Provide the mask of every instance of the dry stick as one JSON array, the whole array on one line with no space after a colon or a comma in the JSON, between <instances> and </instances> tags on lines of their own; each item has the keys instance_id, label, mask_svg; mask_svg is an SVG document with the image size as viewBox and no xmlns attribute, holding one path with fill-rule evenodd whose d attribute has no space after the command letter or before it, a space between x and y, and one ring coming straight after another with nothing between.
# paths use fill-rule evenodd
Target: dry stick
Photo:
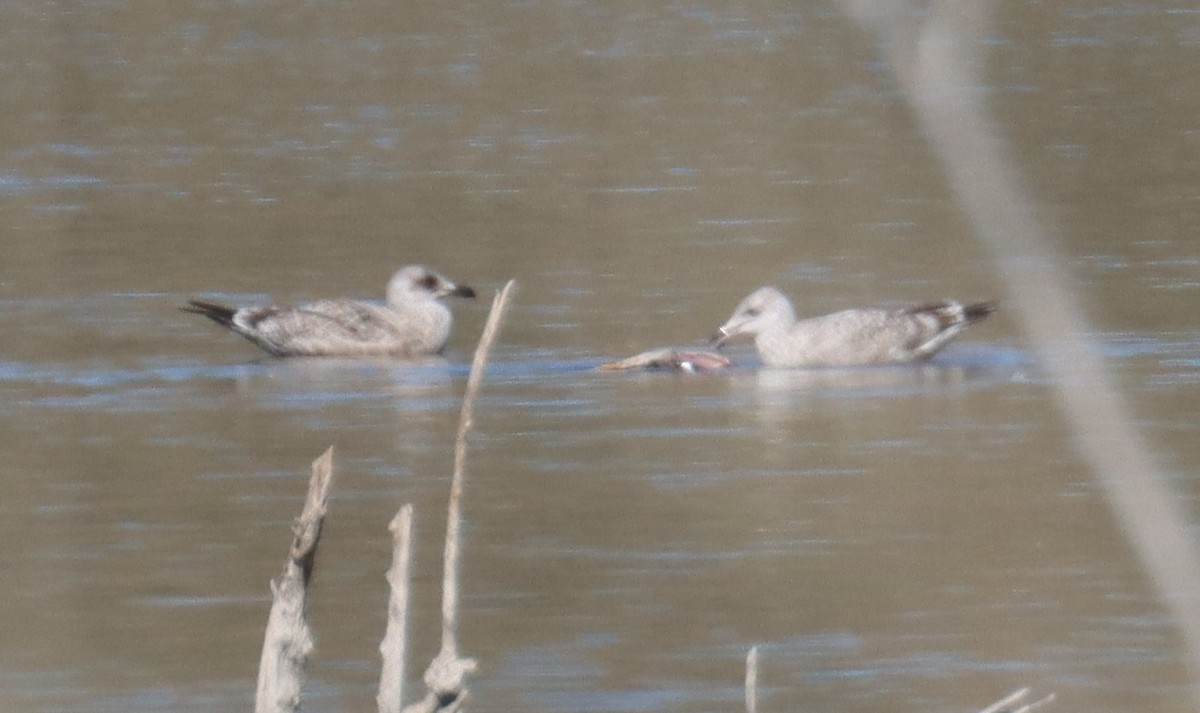
<instances>
[{"instance_id":1,"label":"dry stick","mask_svg":"<svg viewBox=\"0 0 1200 713\"><path fill-rule=\"evenodd\" d=\"M1051 703L1056 699L1055 694L1051 693L1043 698L1020 707L1012 711L1012 713L1030 713L1035 710Z\"/></svg>"},{"instance_id":2,"label":"dry stick","mask_svg":"<svg viewBox=\"0 0 1200 713\"><path fill-rule=\"evenodd\" d=\"M746 658L745 685L745 704L747 713L756 713L757 705L757 678L758 656L758 646L753 646L749 651Z\"/></svg>"},{"instance_id":3,"label":"dry stick","mask_svg":"<svg viewBox=\"0 0 1200 713\"><path fill-rule=\"evenodd\" d=\"M1031 690L1027 687L1016 690L1007 696L982 709L979 713L1000 713L1008 709L1008 707L1024 699Z\"/></svg>"},{"instance_id":4,"label":"dry stick","mask_svg":"<svg viewBox=\"0 0 1200 713\"><path fill-rule=\"evenodd\" d=\"M269 616L260 660L255 705L255 713L285 713L299 710L305 661L313 646L312 634L305 617L307 587L312 575L333 473L332 464L333 446L313 462L306 501L301 515L293 524L293 542L280 579L271 583L273 602Z\"/></svg>"},{"instance_id":5,"label":"dry stick","mask_svg":"<svg viewBox=\"0 0 1200 713\"><path fill-rule=\"evenodd\" d=\"M377 703L378 713L401 713L403 701L403 688L406 659L408 599L409 599L413 508L411 504L404 504L388 526L393 538L393 554L392 563L386 575L391 589L388 610L388 619L385 635L380 645L382 664Z\"/></svg>"},{"instance_id":6,"label":"dry stick","mask_svg":"<svg viewBox=\"0 0 1200 713\"><path fill-rule=\"evenodd\" d=\"M405 709L406 713L418 713L426 711L455 711L460 709L466 697L464 682L466 675L474 671L477 663L473 660L460 658L457 651L458 578L460 550L461 508L464 486L467 437L472 425L474 405L491 347L499 330L515 281L511 279L495 297L471 366L463 402L455 446L455 458L449 503L444 558L442 617L443 622L441 649L426 671L424 677L428 692L422 701Z\"/></svg>"},{"instance_id":7,"label":"dry stick","mask_svg":"<svg viewBox=\"0 0 1200 713\"><path fill-rule=\"evenodd\" d=\"M1053 693L1035 701L1017 708L1010 707L1022 701L1030 692L1030 688L1022 688L1010 694L1004 698L979 711L979 713L1028 713L1049 703L1056 699Z\"/></svg>"}]
</instances>

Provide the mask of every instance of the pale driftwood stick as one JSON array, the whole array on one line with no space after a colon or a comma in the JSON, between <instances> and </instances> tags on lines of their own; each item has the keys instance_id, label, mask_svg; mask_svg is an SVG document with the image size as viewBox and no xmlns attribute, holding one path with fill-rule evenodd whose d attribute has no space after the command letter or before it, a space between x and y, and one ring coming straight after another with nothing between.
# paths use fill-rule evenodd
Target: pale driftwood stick
<instances>
[{"instance_id":1,"label":"pale driftwood stick","mask_svg":"<svg viewBox=\"0 0 1200 713\"><path fill-rule=\"evenodd\" d=\"M454 469L449 500L444 559L442 614L443 623L441 649L424 674L424 682L429 690L423 700L404 709L406 713L447 712L460 710L466 699L465 677L476 669L475 660L458 657L457 647L458 579L460 547L461 509L464 486L467 438L473 422L474 403L479 390L487 360L515 284L511 279L495 297L472 363L464 396L455 446Z\"/></svg>"},{"instance_id":2,"label":"pale driftwood stick","mask_svg":"<svg viewBox=\"0 0 1200 713\"><path fill-rule=\"evenodd\" d=\"M1012 713L1030 713L1035 710L1049 704L1055 700L1056 696L1052 693L1038 700L1022 705L1018 708L1012 709Z\"/></svg>"},{"instance_id":3,"label":"pale driftwood stick","mask_svg":"<svg viewBox=\"0 0 1200 713\"><path fill-rule=\"evenodd\" d=\"M273 601L265 634L258 675L255 705L255 713L285 713L297 711L300 707L304 665L313 645L312 634L305 618L307 587L312 575L333 473L332 464L333 446L313 462L306 501L301 515L293 524L293 541L280 579L271 582Z\"/></svg>"},{"instance_id":4,"label":"pale driftwood stick","mask_svg":"<svg viewBox=\"0 0 1200 713\"><path fill-rule=\"evenodd\" d=\"M999 713L1007 708L1006 707L1014 704L1025 698L1029 694L1030 689L1026 687L1017 690L1004 697L978 712L981 713Z\"/></svg>"},{"instance_id":5,"label":"pale driftwood stick","mask_svg":"<svg viewBox=\"0 0 1200 713\"><path fill-rule=\"evenodd\" d=\"M1012 712L1014 713L1030 713L1035 710L1051 703L1056 699L1056 695L1052 693L1038 700L1025 705Z\"/></svg>"},{"instance_id":6,"label":"pale driftwood stick","mask_svg":"<svg viewBox=\"0 0 1200 713\"><path fill-rule=\"evenodd\" d=\"M756 713L757 707L757 678L758 656L758 646L753 646L749 651L746 658L745 683L745 704L747 713Z\"/></svg>"},{"instance_id":7,"label":"pale driftwood stick","mask_svg":"<svg viewBox=\"0 0 1200 713\"><path fill-rule=\"evenodd\" d=\"M1025 704L1018 708L1010 707L1023 701L1030 692L1030 688L1026 687L1013 692L1004 698L979 711L979 713L1027 713L1055 701L1055 694L1050 694L1036 701Z\"/></svg>"},{"instance_id":8,"label":"pale driftwood stick","mask_svg":"<svg viewBox=\"0 0 1200 713\"><path fill-rule=\"evenodd\" d=\"M449 503L445 550L442 613L443 618L442 641L442 651L453 655L457 652L458 568L460 549L461 505L464 488L468 433L473 425L474 404L480 387L489 354L499 330L515 281L511 279L495 297L479 343L475 352L466 387L455 444L454 466Z\"/></svg>"},{"instance_id":9,"label":"pale driftwood stick","mask_svg":"<svg viewBox=\"0 0 1200 713\"><path fill-rule=\"evenodd\" d=\"M381 677L377 697L378 713L400 713L403 705L403 688L406 660L408 602L409 598L413 508L411 504L404 504L388 526L393 538L393 559L386 576L391 589L385 635L380 645L382 661Z\"/></svg>"}]
</instances>

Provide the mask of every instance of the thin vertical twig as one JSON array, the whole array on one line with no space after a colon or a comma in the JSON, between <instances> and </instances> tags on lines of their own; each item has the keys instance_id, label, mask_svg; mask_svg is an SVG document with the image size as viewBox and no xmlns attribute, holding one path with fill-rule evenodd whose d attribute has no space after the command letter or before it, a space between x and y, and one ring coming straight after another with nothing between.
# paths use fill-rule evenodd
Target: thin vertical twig
<instances>
[{"instance_id":1,"label":"thin vertical twig","mask_svg":"<svg viewBox=\"0 0 1200 713\"><path fill-rule=\"evenodd\" d=\"M756 713L757 709L757 687L758 665L758 645L751 647L746 657L745 676L745 705L747 713Z\"/></svg>"},{"instance_id":2,"label":"thin vertical twig","mask_svg":"<svg viewBox=\"0 0 1200 713\"><path fill-rule=\"evenodd\" d=\"M449 502L445 550L442 613L443 618L442 651L448 655L457 655L458 573L460 552L461 504L464 490L468 435L473 425L474 405L479 391L489 354L499 330L515 280L510 280L494 298L488 318L474 356L465 391L455 444L454 467Z\"/></svg>"},{"instance_id":3,"label":"thin vertical twig","mask_svg":"<svg viewBox=\"0 0 1200 713\"><path fill-rule=\"evenodd\" d=\"M496 295L473 359L464 396L455 445L454 467L449 498L444 558L442 611L442 638L440 650L425 672L424 681L428 689L426 696L422 701L405 708L406 713L437 711L458 711L464 703L467 693L464 683L466 676L475 670L476 661L458 656L457 628L459 593L459 568L461 545L461 516L465 479L468 434L473 424L474 404L478 394L491 348L499 331L508 303L516 283L511 279Z\"/></svg>"},{"instance_id":4,"label":"thin vertical twig","mask_svg":"<svg viewBox=\"0 0 1200 713\"><path fill-rule=\"evenodd\" d=\"M271 582L273 601L268 620L259 666L255 705L255 713L290 713L300 709L304 665L313 647L313 639L305 614L308 584L311 580L333 475L333 446L313 462L306 500L301 514L293 524L293 539L283 572L279 579Z\"/></svg>"},{"instance_id":5,"label":"thin vertical twig","mask_svg":"<svg viewBox=\"0 0 1200 713\"><path fill-rule=\"evenodd\" d=\"M391 591L388 608L388 618L384 637L380 645L382 663L377 705L379 713L401 713L403 702L403 689L406 661L408 609L411 576L410 571L412 539L413 505L404 504L388 526L394 540L392 563L386 575Z\"/></svg>"}]
</instances>

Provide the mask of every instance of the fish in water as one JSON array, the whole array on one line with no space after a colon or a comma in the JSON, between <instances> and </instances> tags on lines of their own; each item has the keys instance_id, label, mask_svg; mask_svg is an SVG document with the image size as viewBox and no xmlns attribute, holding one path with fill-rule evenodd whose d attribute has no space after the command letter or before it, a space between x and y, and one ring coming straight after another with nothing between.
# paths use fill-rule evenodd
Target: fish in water
<instances>
[{"instance_id":1,"label":"fish in water","mask_svg":"<svg viewBox=\"0 0 1200 713\"><path fill-rule=\"evenodd\" d=\"M450 335L453 318L443 299L451 296L475 298L475 290L465 285L457 285L426 266L401 267L387 284L386 304L381 305L347 299L332 299L294 305L275 305L238 308L200 300L191 300L181 310L202 315L244 337L275 356L384 356L412 358L441 353Z\"/></svg>"},{"instance_id":2,"label":"fish in water","mask_svg":"<svg viewBox=\"0 0 1200 713\"><path fill-rule=\"evenodd\" d=\"M600 365L596 370L603 371L612 371L644 368L679 371L691 373L723 369L732 366L731 360L714 352L699 350L679 350L672 348L662 348L644 352L618 361Z\"/></svg>"},{"instance_id":3,"label":"fish in water","mask_svg":"<svg viewBox=\"0 0 1200 713\"><path fill-rule=\"evenodd\" d=\"M710 346L719 347L738 336L751 336L762 362L769 367L845 366L912 363L928 360L968 326L992 314L995 308L992 302L964 303L948 300L898 309L864 308L846 310L818 317L798 320L790 300L775 287L762 287L744 299L710 342Z\"/></svg>"}]
</instances>

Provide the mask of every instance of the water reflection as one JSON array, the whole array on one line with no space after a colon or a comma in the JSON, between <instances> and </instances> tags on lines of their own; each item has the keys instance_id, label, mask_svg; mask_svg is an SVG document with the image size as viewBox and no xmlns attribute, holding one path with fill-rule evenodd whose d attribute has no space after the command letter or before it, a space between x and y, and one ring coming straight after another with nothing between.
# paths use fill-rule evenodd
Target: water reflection
<instances>
[{"instance_id":1,"label":"water reflection","mask_svg":"<svg viewBox=\"0 0 1200 713\"><path fill-rule=\"evenodd\" d=\"M945 392L961 386L1007 378L1009 371L993 367L972 367L949 364L923 364L914 366L810 369L805 370L761 369L754 371L753 387L761 403L784 405L798 397L824 396L834 398L874 398L901 397L926 392Z\"/></svg>"}]
</instances>

